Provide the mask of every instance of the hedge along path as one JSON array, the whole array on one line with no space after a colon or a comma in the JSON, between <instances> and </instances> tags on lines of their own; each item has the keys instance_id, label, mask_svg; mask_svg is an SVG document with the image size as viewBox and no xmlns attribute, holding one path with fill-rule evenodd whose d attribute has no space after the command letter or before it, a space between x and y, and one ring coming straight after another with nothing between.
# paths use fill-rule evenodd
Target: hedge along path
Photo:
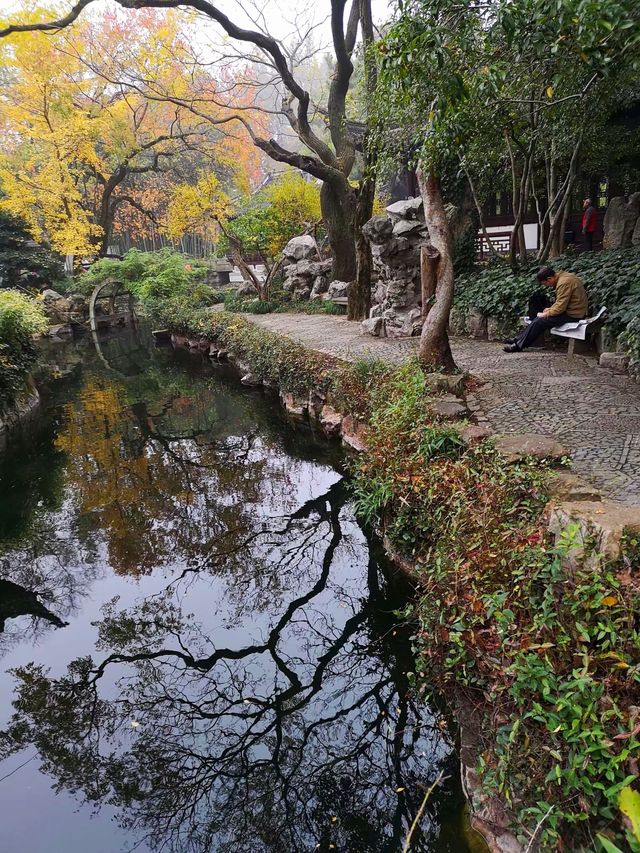
<instances>
[{"instance_id":1,"label":"hedge along path","mask_svg":"<svg viewBox=\"0 0 640 853\"><path fill-rule=\"evenodd\" d=\"M496 432L534 432L555 438L570 451L575 473L587 479L608 498L630 504L640 504L640 385L626 376L615 375L598 367L595 358L583 356L568 358L564 351L538 350L520 354L503 354L501 344L459 338L452 340L452 349L457 365L477 378L479 385L474 394L482 414ZM402 363L417 352L417 339L381 339L360 335L360 326L339 317L284 314L256 315L244 314L244 318L264 329L284 335L313 350L351 362L364 358L379 358L394 364Z\"/></svg>"}]
</instances>

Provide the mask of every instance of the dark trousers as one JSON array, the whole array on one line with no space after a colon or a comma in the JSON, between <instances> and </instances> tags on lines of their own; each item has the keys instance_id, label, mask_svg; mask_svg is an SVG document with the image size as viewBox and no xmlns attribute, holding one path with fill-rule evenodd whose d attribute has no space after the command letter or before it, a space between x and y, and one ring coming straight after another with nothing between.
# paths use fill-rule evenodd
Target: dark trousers
<instances>
[{"instance_id":1,"label":"dark trousers","mask_svg":"<svg viewBox=\"0 0 640 853\"><path fill-rule=\"evenodd\" d=\"M584 232L586 251L593 251L593 232Z\"/></svg>"},{"instance_id":2,"label":"dark trousers","mask_svg":"<svg viewBox=\"0 0 640 853\"><path fill-rule=\"evenodd\" d=\"M516 336L515 342L519 349L522 350L533 345L544 331L568 322L576 322L578 318L573 318L566 314L534 319L527 327Z\"/></svg>"}]
</instances>

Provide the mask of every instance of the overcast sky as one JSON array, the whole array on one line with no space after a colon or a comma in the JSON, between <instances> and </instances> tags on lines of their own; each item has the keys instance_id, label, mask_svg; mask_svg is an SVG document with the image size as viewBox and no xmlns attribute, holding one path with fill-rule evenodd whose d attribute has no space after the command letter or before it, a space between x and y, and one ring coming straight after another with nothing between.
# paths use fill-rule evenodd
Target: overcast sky
<instances>
[{"instance_id":1,"label":"overcast sky","mask_svg":"<svg viewBox=\"0 0 640 853\"><path fill-rule=\"evenodd\" d=\"M243 9L251 12L257 8L262 10L263 18L271 34L279 39L286 38L292 31L296 23L309 22L317 26L316 33L320 44L330 44L330 28L328 20L330 9L328 0L222 0L217 5L233 20L243 26L253 25ZM374 20L378 25L383 22L390 16L393 3L388 0L372 0ZM14 11L25 5L24 0L0 0L0 13ZM95 9L118 8L112 0L97 0L94 5ZM212 22L205 24L208 38L212 38L214 33L221 29ZM62 9L70 8L73 4L72 0L67 0L62 5ZM61 9L61 4L57 3L57 8Z\"/></svg>"}]
</instances>

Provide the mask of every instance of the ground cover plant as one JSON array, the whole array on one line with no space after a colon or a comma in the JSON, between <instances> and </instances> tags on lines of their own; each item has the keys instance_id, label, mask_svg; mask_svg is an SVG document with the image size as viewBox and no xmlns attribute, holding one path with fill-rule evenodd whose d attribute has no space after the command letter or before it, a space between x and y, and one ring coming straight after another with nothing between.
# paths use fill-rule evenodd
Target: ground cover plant
<instances>
[{"instance_id":1,"label":"ground cover plant","mask_svg":"<svg viewBox=\"0 0 640 853\"><path fill-rule=\"evenodd\" d=\"M553 269L573 272L582 278L589 297L590 310L594 313L601 306L607 306L608 312L606 331L610 341L635 358L640 358L640 248L595 253L591 252L574 255L568 254L552 260ZM505 331L515 331L526 309L528 297L539 288L535 280L537 264L514 274L506 263L494 262L484 270L460 276L456 283L455 305L457 317L462 317L474 308L486 316L494 317L504 324Z\"/></svg>"},{"instance_id":2,"label":"ground cover plant","mask_svg":"<svg viewBox=\"0 0 640 853\"><path fill-rule=\"evenodd\" d=\"M379 526L394 549L417 566L418 600L406 615L418 617L416 683L436 682L454 704L459 687L471 688L491 719L479 764L485 787L499 791L516 813L523 842L528 844L537 825L536 842L544 849L591 850L595 830L621 843L625 835L617 808L621 792L636 781L640 746L636 703L640 681L640 565L630 543L623 563L603 569L599 561L567 562L572 533L558 549L551 548L540 519L547 495L540 469L526 464L506 467L489 440L469 448L460 443L458 431L431 416L423 375L414 365L397 369L376 385L371 408L368 447L364 460L356 463L355 486L358 508L365 519Z\"/></svg>"},{"instance_id":3,"label":"ground cover plant","mask_svg":"<svg viewBox=\"0 0 640 853\"><path fill-rule=\"evenodd\" d=\"M346 365L251 324L243 316L197 308L184 301L168 300L153 309L162 324L182 333L211 339L248 364L252 372L267 383L305 398L313 387L326 394L330 404L368 425L367 451L352 462L353 488L359 515L385 535L390 548L416 566L417 599L405 615L415 623L416 671L411 675L416 687L436 686L455 704L459 690L472 690L486 716L485 740L478 760L484 786L501 794L516 815L516 829L525 845L535 843L541 850L612 850L616 844L640 851L640 840L627 833L620 808L635 795L640 727L636 702L640 683L640 589L637 539L629 539L622 562L605 567L596 559L568 562L572 531L558 548L551 547L540 517L547 500L544 471L534 464L505 465L489 440L470 446L463 442L458 428L438 418L431 409L432 391L417 361L396 368L373 361Z\"/></svg>"},{"instance_id":4,"label":"ground cover plant","mask_svg":"<svg viewBox=\"0 0 640 853\"><path fill-rule=\"evenodd\" d=\"M5 289L0 291L0 412L13 402L17 393L23 388L29 370L36 358L36 351L33 341L33 337L44 332L47 327L47 322L41 307L34 299L16 290Z\"/></svg>"}]
</instances>

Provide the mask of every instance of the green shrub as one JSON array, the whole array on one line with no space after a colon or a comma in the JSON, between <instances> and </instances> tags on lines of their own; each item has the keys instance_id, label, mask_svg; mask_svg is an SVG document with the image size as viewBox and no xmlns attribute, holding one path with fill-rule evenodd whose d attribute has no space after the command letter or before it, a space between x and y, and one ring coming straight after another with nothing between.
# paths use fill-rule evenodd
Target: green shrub
<instances>
[{"instance_id":1,"label":"green shrub","mask_svg":"<svg viewBox=\"0 0 640 853\"><path fill-rule=\"evenodd\" d=\"M112 279L124 285L144 303L148 303L192 294L195 299L212 304L211 296L212 292L204 283L207 268L203 262L193 260L166 247L158 252L141 252L133 248L119 261L104 259L97 261L78 281L78 289L88 294L98 285Z\"/></svg>"},{"instance_id":2,"label":"green shrub","mask_svg":"<svg viewBox=\"0 0 640 853\"><path fill-rule=\"evenodd\" d=\"M12 290L0 290L0 409L11 403L18 391L23 387L26 376L35 359L36 351L31 338L45 332L47 328L47 321L40 305L33 299L18 291Z\"/></svg>"}]
</instances>

